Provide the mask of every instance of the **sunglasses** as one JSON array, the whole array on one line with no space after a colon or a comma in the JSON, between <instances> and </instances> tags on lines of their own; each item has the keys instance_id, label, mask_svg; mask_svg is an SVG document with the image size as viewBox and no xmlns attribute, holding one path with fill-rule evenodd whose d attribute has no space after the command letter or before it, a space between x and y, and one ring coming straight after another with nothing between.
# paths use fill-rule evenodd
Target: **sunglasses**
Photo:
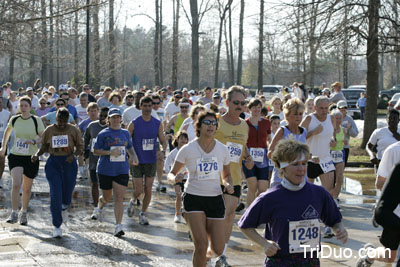
<instances>
[{"instance_id":1,"label":"sunglasses","mask_svg":"<svg viewBox=\"0 0 400 267\"><path fill-rule=\"evenodd\" d=\"M235 105L239 105L240 103L241 106L245 106L246 105L246 101L243 101L235 100L231 102Z\"/></svg>"},{"instance_id":2,"label":"sunglasses","mask_svg":"<svg viewBox=\"0 0 400 267\"><path fill-rule=\"evenodd\" d=\"M215 120L204 120L203 119L202 124L208 125L212 125L215 126L219 123Z\"/></svg>"},{"instance_id":3,"label":"sunglasses","mask_svg":"<svg viewBox=\"0 0 400 267\"><path fill-rule=\"evenodd\" d=\"M159 102L153 102L153 105L159 105L161 103Z\"/></svg>"},{"instance_id":4,"label":"sunglasses","mask_svg":"<svg viewBox=\"0 0 400 267\"><path fill-rule=\"evenodd\" d=\"M90 88L82 88L85 90L90 90Z\"/></svg>"},{"instance_id":5,"label":"sunglasses","mask_svg":"<svg viewBox=\"0 0 400 267\"><path fill-rule=\"evenodd\" d=\"M184 106L180 106L180 108L185 108L186 109L190 107L187 105L182 105Z\"/></svg>"},{"instance_id":6,"label":"sunglasses","mask_svg":"<svg viewBox=\"0 0 400 267\"><path fill-rule=\"evenodd\" d=\"M55 105L59 106L64 106L64 104L62 103L59 103Z\"/></svg>"},{"instance_id":7,"label":"sunglasses","mask_svg":"<svg viewBox=\"0 0 400 267\"><path fill-rule=\"evenodd\" d=\"M175 98L180 99L183 97L179 95L176 95Z\"/></svg>"}]
</instances>

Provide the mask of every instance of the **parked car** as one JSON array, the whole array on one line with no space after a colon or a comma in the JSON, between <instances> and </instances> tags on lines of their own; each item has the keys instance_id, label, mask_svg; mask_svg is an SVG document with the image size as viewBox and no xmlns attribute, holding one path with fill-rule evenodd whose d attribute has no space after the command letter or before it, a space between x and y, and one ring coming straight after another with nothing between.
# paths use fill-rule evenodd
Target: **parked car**
<instances>
[{"instance_id":1,"label":"parked car","mask_svg":"<svg viewBox=\"0 0 400 267\"><path fill-rule=\"evenodd\" d=\"M400 93L400 84L394 86L389 90L381 90L379 93L379 99L383 100L383 101L387 102L392 98L394 94L399 93Z\"/></svg>"},{"instance_id":2,"label":"parked car","mask_svg":"<svg viewBox=\"0 0 400 267\"><path fill-rule=\"evenodd\" d=\"M263 94L266 98L267 101L271 99L273 97L277 95L280 91L282 87L282 85L263 85L262 90Z\"/></svg>"},{"instance_id":3,"label":"parked car","mask_svg":"<svg viewBox=\"0 0 400 267\"><path fill-rule=\"evenodd\" d=\"M360 119L361 115L361 114L360 110L356 107L356 104L359 98L361 93L367 91L364 89L352 89L348 88L350 89L342 89L342 91L347 101L347 103L348 107L347 112L349 116L353 117L353 119Z\"/></svg>"},{"instance_id":4,"label":"parked car","mask_svg":"<svg viewBox=\"0 0 400 267\"><path fill-rule=\"evenodd\" d=\"M394 108L400 98L400 93L396 93L396 95L395 93L389 101L388 104L388 109L390 108Z\"/></svg>"},{"instance_id":5,"label":"parked car","mask_svg":"<svg viewBox=\"0 0 400 267\"><path fill-rule=\"evenodd\" d=\"M350 86L346 89L361 89L366 90L366 85L353 85L351 86Z\"/></svg>"}]
</instances>

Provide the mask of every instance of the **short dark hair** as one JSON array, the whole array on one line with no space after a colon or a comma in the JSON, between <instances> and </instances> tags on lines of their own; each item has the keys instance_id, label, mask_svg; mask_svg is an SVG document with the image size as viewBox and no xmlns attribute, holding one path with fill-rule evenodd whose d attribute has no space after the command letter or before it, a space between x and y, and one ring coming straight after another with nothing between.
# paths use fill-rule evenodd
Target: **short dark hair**
<instances>
[{"instance_id":1,"label":"short dark hair","mask_svg":"<svg viewBox=\"0 0 400 267\"><path fill-rule=\"evenodd\" d=\"M28 96L24 96L20 98L19 101L19 102L23 101L27 102L32 108L32 101L31 100Z\"/></svg>"},{"instance_id":2,"label":"short dark hair","mask_svg":"<svg viewBox=\"0 0 400 267\"><path fill-rule=\"evenodd\" d=\"M100 112L104 112L108 113L109 109L108 107L102 107L100 110Z\"/></svg>"},{"instance_id":3,"label":"short dark hair","mask_svg":"<svg viewBox=\"0 0 400 267\"><path fill-rule=\"evenodd\" d=\"M60 118L61 119L67 119L68 121L69 117L69 112L67 108L64 107L59 109L58 108L56 116Z\"/></svg>"},{"instance_id":4,"label":"short dark hair","mask_svg":"<svg viewBox=\"0 0 400 267\"><path fill-rule=\"evenodd\" d=\"M255 98L253 98L248 105L249 110L250 109L254 106L256 106L260 105L262 108L263 104L259 99Z\"/></svg>"},{"instance_id":5,"label":"short dark hair","mask_svg":"<svg viewBox=\"0 0 400 267\"><path fill-rule=\"evenodd\" d=\"M217 114L211 111L204 111L199 114L198 117L197 121L195 125L196 135L198 138L200 135L200 130L203 120L208 116L214 117L217 121L218 122ZM218 129L218 123L217 126L216 126Z\"/></svg>"},{"instance_id":6,"label":"short dark hair","mask_svg":"<svg viewBox=\"0 0 400 267\"><path fill-rule=\"evenodd\" d=\"M145 103L150 103L154 104L153 103L151 96L145 96L141 98L140 101L140 106L144 105L142 104Z\"/></svg>"},{"instance_id":7,"label":"short dark hair","mask_svg":"<svg viewBox=\"0 0 400 267\"><path fill-rule=\"evenodd\" d=\"M189 139L187 132L184 130L180 130L182 131L178 131L178 132L174 138L172 144L175 148L178 147L178 139L182 136L183 136L187 139Z\"/></svg>"},{"instance_id":8,"label":"short dark hair","mask_svg":"<svg viewBox=\"0 0 400 267\"><path fill-rule=\"evenodd\" d=\"M398 112L396 109L389 109L387 113L387 116L394 115L400 116L399 110Z\"/></svg>"}]
</instances>

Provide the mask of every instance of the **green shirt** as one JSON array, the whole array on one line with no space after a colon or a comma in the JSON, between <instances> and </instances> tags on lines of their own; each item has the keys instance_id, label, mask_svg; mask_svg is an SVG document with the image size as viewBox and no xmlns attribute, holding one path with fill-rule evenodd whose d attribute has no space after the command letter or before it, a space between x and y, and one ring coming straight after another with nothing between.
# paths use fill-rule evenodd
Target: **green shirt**
<instances>
[{"instance_id":1,"label":"green shirt","mask_svg":"<svg viewBox=\"0 0 400 267\"><path fill-rule=\"evenodd\" d=\"M335 139L336 137L336 146L332 148L331 149L331 150L336 151L340 151L344 149L344 130L342 126L340 126L340 130L338 134L337 132Z\"/></svg>"}]
</instances>

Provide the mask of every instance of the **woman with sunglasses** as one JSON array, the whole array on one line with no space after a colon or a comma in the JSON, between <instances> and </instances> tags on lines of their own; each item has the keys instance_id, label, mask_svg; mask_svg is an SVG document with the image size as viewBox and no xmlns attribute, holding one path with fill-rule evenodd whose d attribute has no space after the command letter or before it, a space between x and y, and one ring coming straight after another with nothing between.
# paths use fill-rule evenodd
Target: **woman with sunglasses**
<instances>
[{"instance_id":1,"label":"woman with sunglasses","mask_svg":"<svg viewBox=\"0 0 400 267\"><path fill-rule=\"evenodd\" d=\"M47 115L47 114L50 110L50 109L47 104L47 100L43 97L39 99L39 108L36 109L36 112L37 116L41 117Z\"/></svg>"},{"instance_id":2,"label":"woman with sunglasses","mask_svg":"<svg viewBox=\"0 0 400 267\"><path fill-rule=\"evenodd\" d=\"M43 122L46 126L55 124L56 122L56 115L58 110L63 107L66 107L66 102L64 99L60 98L56 100L56 110L48 113L45 115L41 117L41 118ZM71 113L69 113L68 123L70 123L75 124L74 119Z\"/></svg>"},{"instance_id":3,"label":"woman with sunglasses","mask_svg":"<svg viewBox=\"0 0 400 267\"><path fill-rule=\"evenodd\" d=\"M281 140L276 147L272 155L272 160L283 178L281 183L258 197L246 211L238 222L239 226L246 237L263 248L266 256L264 266L272 267L289 266L321 266L317 256L320 246L320 220L333 229L337 239L346 244L348 234L342 223L342 217L331 196L323 187L308 183L306 178L307 162L311 156L307 145L294 140ZM266 224L264 236L260 235L256 230L260 224Z\"/></svg>"},{"instance_id":4,"label":"woman with sunglasses","mask_svg":"<svg viewBox=\"0 0 400 267\"><path fill-rule=\"evenodd\" d=\"M217 261L223 261L225 256L222 255L224 248L224 237L225 233L224 229L225 207L222 190L220 184L220 178L222 173L222 181L226 191L233 194L232 179L229 166L230 158L228 150L225 145L214 138L218 125L217 117L215 113L211 112L202 112L199 115L196 125L196 139L181 148L178 153L174 164L171 171L168 175L168 180L176 184L182 182L184 176L178 175L185 166L189 173L188 178L185 184L183 199L183 211L184 217L190 229L192 238L195 246L192 261L194 266L206 266L206 255L209 241L211 248L215 254L219 256Z\"/></svg>"}]
</instances>

